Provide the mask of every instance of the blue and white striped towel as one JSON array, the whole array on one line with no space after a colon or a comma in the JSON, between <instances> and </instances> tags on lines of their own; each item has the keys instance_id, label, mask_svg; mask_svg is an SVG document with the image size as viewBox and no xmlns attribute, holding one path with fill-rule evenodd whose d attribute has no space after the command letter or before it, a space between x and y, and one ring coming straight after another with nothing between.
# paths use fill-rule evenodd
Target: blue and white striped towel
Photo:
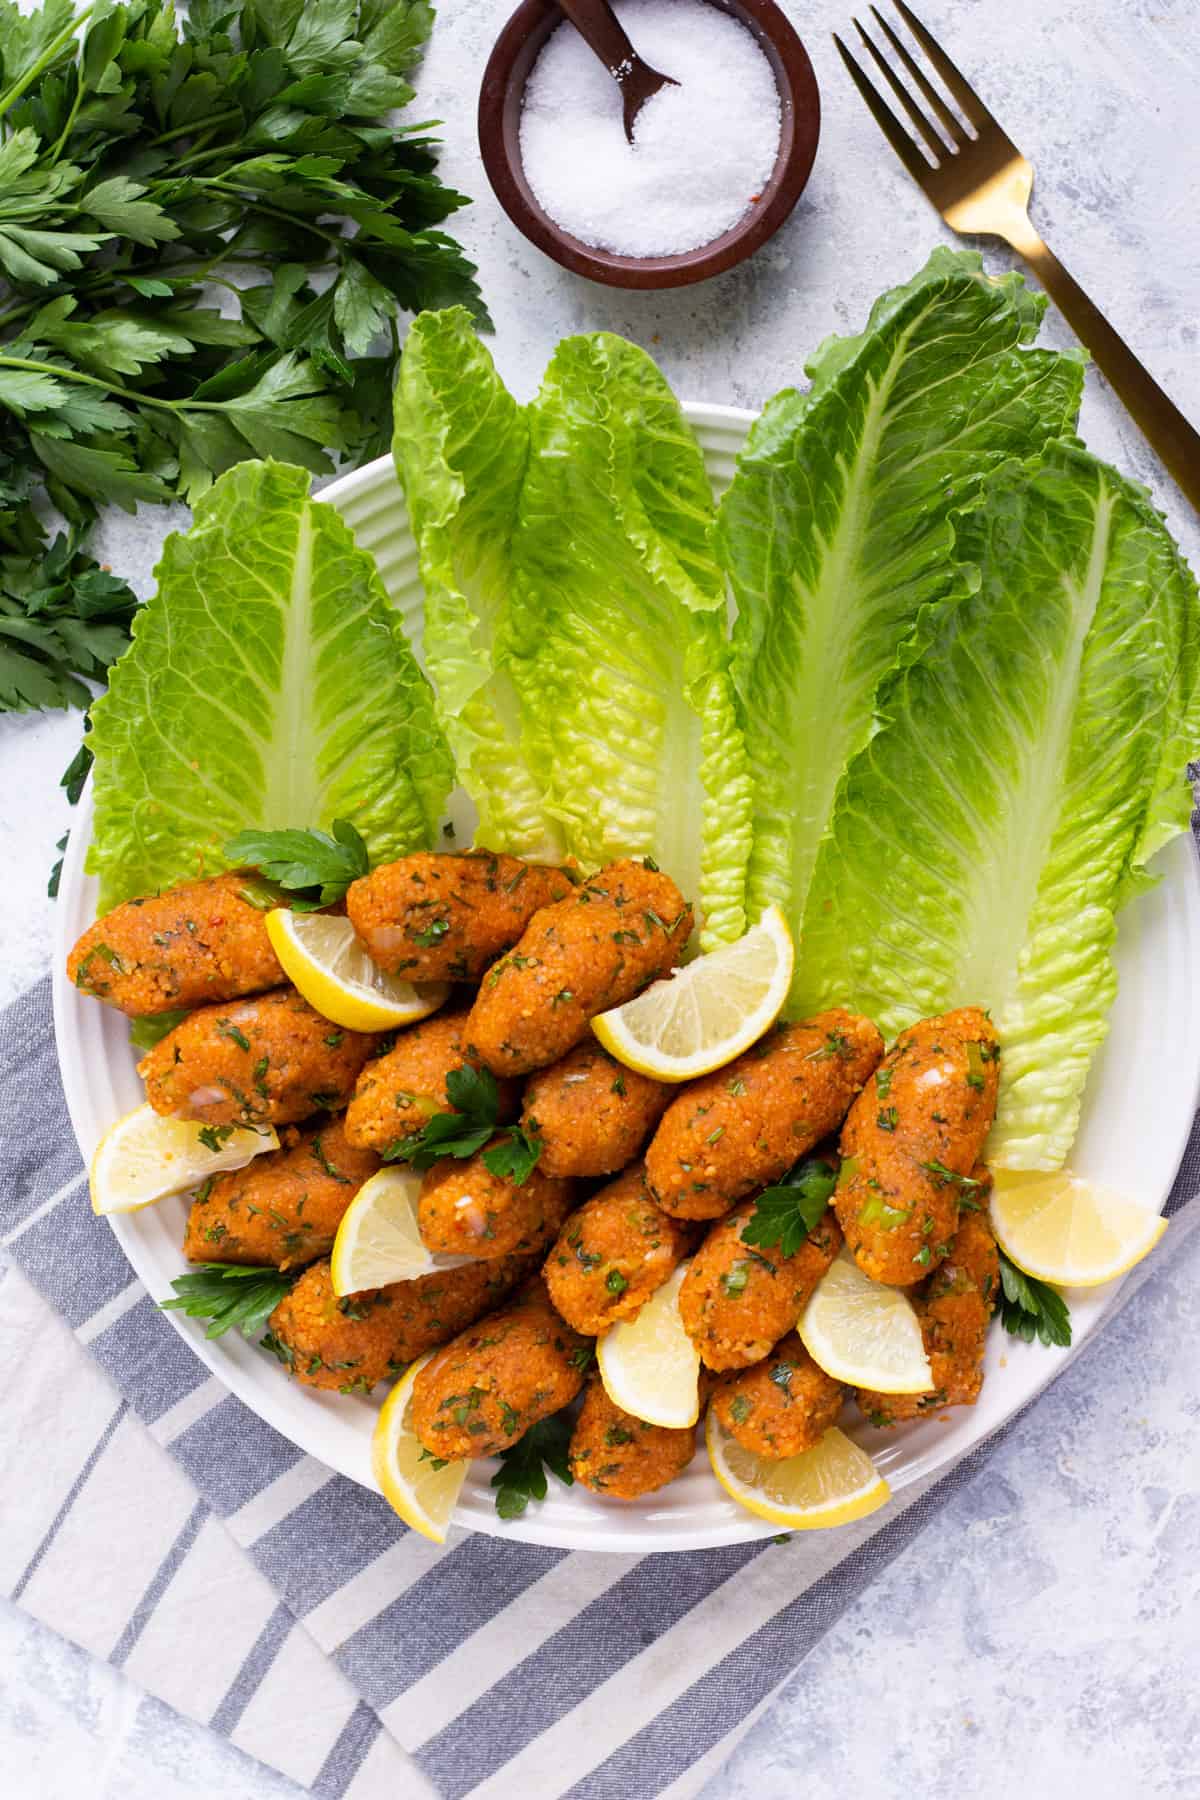
<instances>
[{"instance_id":1,"label":"blue and white striped towel","mask_svg":"<svg viewBox=\"0 0 1200 1800\"><path fill-rule=\"evenodd\" d=\"M4 1506L0 1586L47 1624L124 1670L153 1694L329 1800L438 1794L474 1800L682 1800L702 1787L767 1702L849 1604L991 1452L986 1444L936 1482L908 1492L881 1514L841 1532L683 1555L591 1556L466 1535L441 1550L406 1530L380 1499L303 1455L221 1388L139 1286L113 1236L94 1221L59 1085L46 981L0 1019L0 1238L12 1263L0 1287L0 1388L5 1393L0 1460L21 1500ZM1177 1219L1167 1244L1200 1223L1200 1129L1195 1130L1168 1207Z\"/></svg>"}]
</instances>

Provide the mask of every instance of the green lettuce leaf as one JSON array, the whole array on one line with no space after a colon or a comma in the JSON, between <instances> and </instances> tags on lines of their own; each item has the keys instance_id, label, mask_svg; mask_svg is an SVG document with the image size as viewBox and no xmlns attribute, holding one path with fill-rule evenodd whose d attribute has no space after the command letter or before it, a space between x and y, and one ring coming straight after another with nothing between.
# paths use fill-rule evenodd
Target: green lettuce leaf
<instances>
[{"instance_id":1,"label":"green lettuce leaf","mask_svg":"<svg viewBox=\"0 0 1200 1800\"><path fill-rule=\"evenodd\" d=\"M1195 707L1200 615L1195 581L1145 493L1074 445L1052 445L1037 464L1006 466L988 481L981 501L958 521L958 555L980 571L977 590L935 619L919 658L893 676L880 698L883 726L850 768L809 895L796 1004L802 1011L838 1000L863 1007L889 1035L914 1019L968 1002L990 1008L1003 1048L999 1113L988 1147L988 1161L1015 1168L1058 1168L1071 1146L1089 1065L1105 1034L1116 982L1112 956L1114 913L1149 848L1163 842L1169 816L1164 797L1200 744Z\"/></svg>"},{"instance_id":2,"label":"green lettuce leaf","mask_svg":"<svg viewBox=\"0 0 1200 1800\"><path fill-rule=\"evenodd\" d=\"M953 559L951 513L968 501L990 469L1073 430L1084 375L1079 358L1023 348L1035 335L1045 302L1015 275L986 279L978 254L939 249L912 282L880 297L861 336L827 341L807 368L813 385L804 395L787 389L769 402L740 456L738 472L719 509L719 543L739 609L733 634L734 672L756 795L756 824L748 888L750 914L776 900L797 926L843 770L874 730L876 690L925 611L962 598L971 574Z\"/></svg>"},{"instance_id":3,"label":"green lettuce leaf","mask_svg":"<svg viewBox=\"0 0 1200 1800\"><path fill-rule=\"evenodd\" d=\"M495 652L512 585L512 542L528 454L528 417L504 386L464 307L420 314L406 340L395 397L393 454L417 545L426 600L422 649L437 690L439 714L464 786L479 812L478 845L558 861L564 848L562 830L545 809L543 785L528 764L521 743L519 707L509 676L496 667Z\"/></svg>"},{"instance_id":4,"label":"green lettuce leaf","mask_svg":"<svg viewBox=\"0 0 1200 1800\"><path fill-rule=\"evenodd\" d=\"M744 882L751 835L750 787L728 664L723 575L712 554L713 503L700 449L662 375L642 350L604 333L561 343L536 402L523 408L510 397L462 308L418 318L406 343L395 404L394 453L418 546L426 599L423 651L463 784L477 805L480 844L552 859L572 856L589 871L620 855L651 854L700 903L705 944L738 936L744 927Z\"/></svg>"},{"instance_id":5,"label":"green lettuce leaf","mask_svg":"<svg viewBox=\"0 0 1200 1800\"><path fill-rule=\"evenodd\" d=\"M598 333L561 342L529 413L530 450L512 551L514 582L499 655L519 694L526 755L545 785L547 810L562 823L567 850L589 870L622 855L652 854L699 906L704 946L736 938L745 927L744 881L751 836L751 792L729 673L724 579L713 552L713 500L700 448L663 376L646 353L616 336Z\"/></svg>"},{"instance_id":6,"label":"green lettuce leaf","mask_svg":"<svg viewBox=\"0 0 1200 1800\"><path fill-rule=\"evenodd\" d=\"M93 707L95 825L87 867L100 878L102 910L128 897L223 868L222 846L241 829L328 828L336 816L352 821L378 861L433 842L454 768L435 718L431 693L390 607L375 566L333 508L310 500L307 470L267 461L242 463L217 481L197 506L191 530L168 537L157 572L158 591L134 620L132 645L111 672L109 691Z\"/></svg>"}]
</instances>

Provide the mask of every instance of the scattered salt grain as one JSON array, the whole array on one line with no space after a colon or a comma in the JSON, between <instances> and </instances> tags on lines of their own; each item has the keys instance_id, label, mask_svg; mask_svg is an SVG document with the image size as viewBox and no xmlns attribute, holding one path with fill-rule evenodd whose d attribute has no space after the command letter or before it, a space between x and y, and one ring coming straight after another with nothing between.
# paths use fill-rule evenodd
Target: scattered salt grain
<instances>
[{"instance_id":1,"label":"scattered salt grain","mask_svg":"<svg viewBox=\"0 0 1200 1800\"><path fill-rule=\"evenodd\" d=\"M736 223L757 200L774 167L781 133L779 94L771 67L749 30L703 0L616 0L615 10L636 49L648 63L680 84L660 90L639 112L632 146L625 140L619 87L574 28L566 23L551 33L526 82L519 143L525 174L541 206L564 229L588 245L632 258L680 254L710 243Z\"/></svg>"}]
</instances>

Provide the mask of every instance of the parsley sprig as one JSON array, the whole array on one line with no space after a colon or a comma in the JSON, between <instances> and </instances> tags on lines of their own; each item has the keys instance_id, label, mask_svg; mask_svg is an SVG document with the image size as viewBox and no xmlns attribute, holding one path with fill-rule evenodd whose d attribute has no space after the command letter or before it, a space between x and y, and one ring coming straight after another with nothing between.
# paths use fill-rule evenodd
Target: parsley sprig
<instances>
[{"instance_id":1,"label":"parsley sprig","mask_svg":"<svg viewBox=\"0 0 1200 1800\"><path fill-rule=\"evenodd\" d=\"M799 1160L778 1183L764 1190L757 1198L755 1210L742 1227L741 1238L743 1243L764 1248L778 1247L784 1257L795 1254L824 1213L837 1183L838 1169L837 1159L829 1156L811 1155Z\"/></svg>"},{"instance_id":2,"label":"parsley sprig","mask_svg":"<svg viewBox=\"0 0 1200 1800\"><path fill-rule=\"evenodd\" d=\"M1036 1338L1045 1346L1069 1347L1072 1341L1072 1329L1068 1307L1058 1291L1039 1279L1026 1275L1001 1252L999 1257L1002 1292L1000 1306L1001 1322L1008 1333L1030 1343Z\"/></svg>"},{"instance_id":3,"label":"parsley sprig","mask_svg":"<svg viewBox=\"0 0 1200 1800\"><path fill-rule=\"evenodd\" d=\"M426 1170L443 1157L466 1159L481 1151L496 1131L499 1108L499 1089L490 1071L468 1064L447 1074L445 1091L454 1110L433 1114L421 1130L389 1147L384 1159L404 1161L420 1172ZM517 1187L523 1185L534 1169L542 1150L542 1140L518 1126L509 1126L504 1140L484 1152L483 1163L494 1176L510 1178Z\"/></svg>"},{"instance_id":4,"label":"parsley sprig","mask_svg":"<svg viewBox=\"0 0 1200 1800\"><path fill-rule=\"evenodd\" d=\"M565 1485L573 1486L573 1477L567 1460L572 1428L570 1419L561 1412L534 1424L512 1447L500 1453L501 1467L492 1478L491 1487L496 1490L495 1507L501 1519L512 1519L523 1515L530 1500L544 1501L548 1491L547 1468Z\"/></svg>"},{"instance_id":5,"label":"parsley sprig","mask_svg":"<svg viewBox=\"0 0 1200 1800\"><path fill-rule=\"evenodd\" d=\"M289 893L289 905L296 911L313 911L340 901L353 881L369 873L370 863L366 844L354 826L344 819L335 819L330 834L319 830L242 831L226 844L225 855L235 865L258 868L265 877Z\"/></svg>"},{"instance_id":6,"label":"parsley sprig","mask_svg":"<svg viewBox=\"0 0 1200 1800\"><path fill-rule=\"evenodd\" d=\"M252 1266L229 1264L202 1264L196 1271L177 1278L171 1283L177 1297L160 1303L162 1310L181 1310L191 1317L211 1320L205 1337L216 1338L237 1327L245 1337L252 1338L293 1285L295 1275L271 1266Z\"/></svg>"}]
</instances>

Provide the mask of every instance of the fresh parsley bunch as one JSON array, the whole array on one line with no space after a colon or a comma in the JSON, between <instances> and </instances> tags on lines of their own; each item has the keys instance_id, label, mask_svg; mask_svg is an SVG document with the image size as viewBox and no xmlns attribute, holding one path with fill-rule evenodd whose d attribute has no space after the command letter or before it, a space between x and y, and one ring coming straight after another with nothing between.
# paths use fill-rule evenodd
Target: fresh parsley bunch
<instances>
[{"instance_id":1,"label":"fresh parsley bunch","mask_svg":"<svg viewBox=\"0 0 1200 1800\"><path fill-rule=\"evenodd\" d=\"M428 126L390 120L414 95L407 80L434 22L429 0L193 0L181 24L168 0L99 0L91 7L50 0L29 15L0 0L0 710L82 704L81 678L97 678L124 646L134 596L82 553L81 540L99 505L198 497L218 474L247 456L273 456L326 474L336 454L357 462L387 449L400 313L461 302L486 321L471 265L439 225L466 201L439 181ZM49 498L70 527L48 550L39 508Z\"/></svg>"}]
</instances>

